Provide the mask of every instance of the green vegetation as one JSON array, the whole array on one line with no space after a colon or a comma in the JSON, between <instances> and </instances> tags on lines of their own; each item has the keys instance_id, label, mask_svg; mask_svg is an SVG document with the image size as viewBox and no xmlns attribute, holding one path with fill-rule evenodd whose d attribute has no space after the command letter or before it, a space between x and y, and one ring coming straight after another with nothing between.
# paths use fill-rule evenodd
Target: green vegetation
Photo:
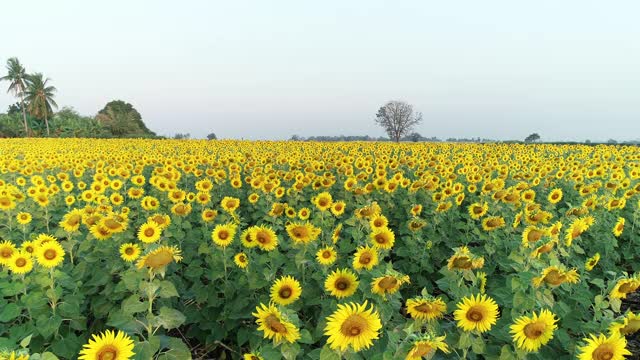
<instances>
[{"instance_id":1,"label":"green vegetation","mask_svg":"<svg viewBox=\"0 0 640 360\"><path fill-rule=\"evenodd\" d=\"M86 137L109 138L157 138L156 134L146 127L139 112L130 103L120 100L115 100L108 103L98 113L95 117L81 115L71 107L64 107L58 112L53 111L59 107L54 99L57 89L51 85L51 80L40 73L29 74L16 57L7 60L5 76L0 77L0 81L7 81L9 85L7 92L13 94L19 101L15 104L9 106L7 113L0 113L0 137Z\"/></svg>"}]
</instances>

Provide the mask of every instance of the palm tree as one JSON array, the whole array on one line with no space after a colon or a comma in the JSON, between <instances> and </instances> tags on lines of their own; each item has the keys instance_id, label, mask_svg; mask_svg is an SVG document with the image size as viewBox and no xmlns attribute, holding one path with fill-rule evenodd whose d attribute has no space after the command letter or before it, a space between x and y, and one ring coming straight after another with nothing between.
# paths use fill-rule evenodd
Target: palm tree
<instances>
[{"instance_id":1,"label":"palm tree","mask_svg":"<svg viewBox=\"0 0 640 360\"><path fill-rule=\"evenodd\" d=\"M46 124L47 134L49 137L50 133L48 122L49 115L53 113L52 106L56 108L58 107L55 101L53 100L54 94L57 90L54 86L47 86L49 79L43 77L42 73L35 73L26 77L27 82L26 97L29 104L28 109L30 114L40 119L44 119Z\"/></svg>"},{"instance_id":2,"label":"palm tree","mask_svg":"<svg viewBox=\"0 0 640 360\"><path fill-rule=\"evenodd\" d=\"M24 67L22 66L17 58L13 57L7 60L6 68L8 72L6 76L1 77L0 81L6 80L10 82L10 84L7 93L13 92L15 95L20 97L25 130L25 136L29 136L29 131L27 123L24 96L26 86L25 85L25 81L28 75L27 75Z\"/></svg>"}]
</instances>

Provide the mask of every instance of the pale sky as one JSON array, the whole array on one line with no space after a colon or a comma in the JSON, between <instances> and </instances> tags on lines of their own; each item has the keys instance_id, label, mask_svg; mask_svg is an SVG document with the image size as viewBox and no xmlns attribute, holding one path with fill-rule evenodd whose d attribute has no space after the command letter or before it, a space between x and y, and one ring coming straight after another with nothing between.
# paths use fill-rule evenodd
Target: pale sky
<instances>
[{"instance_id":1,"label":"pale sky","mask_svg":"<svg viewBox=\"0 0 640 360\"><path fill-rule=\"evenodd\" d=\"M17 56L29 72L43 72L58 89L56 101L61 106L72 106L82 114L93 115L111 99L122 99L135 105L148 127L162 135L187 132L200 138L212 131L222 138L286 139L293 135L384 135L374 122L376 110L388 100L406 100L424 114L424 122L415 129L424 136L521 139L536 131L546 140L628 140L640 138L640 3L636 0L597 1L579 0L359 1L190 1L91 1L71 0L49 1L2 1L2 30L0 37L0 74L8 57ZM7 82L0 83L0 113L16 100L6 93Z\"/></svg>"}]
</instances>

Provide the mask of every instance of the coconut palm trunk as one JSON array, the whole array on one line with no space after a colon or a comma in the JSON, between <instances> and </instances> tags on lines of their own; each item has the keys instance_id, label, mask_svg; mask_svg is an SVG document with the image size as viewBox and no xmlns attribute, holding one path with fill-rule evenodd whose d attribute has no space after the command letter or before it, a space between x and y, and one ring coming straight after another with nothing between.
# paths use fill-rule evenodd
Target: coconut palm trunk
<instances>
[{"instance_id":1,"label":"coconut palm trunk","mask_svg":"<svg viewBox=\"0 0 640 360\"><path fill-rule=\"evenodd\" d=\"M24 92L23 90L20 94L21 100L21 105L24 124L25 130L25 137L28 137L29 135L29 130L26 117L26 109L24 99Z\"/></svg>"}]
</instances>

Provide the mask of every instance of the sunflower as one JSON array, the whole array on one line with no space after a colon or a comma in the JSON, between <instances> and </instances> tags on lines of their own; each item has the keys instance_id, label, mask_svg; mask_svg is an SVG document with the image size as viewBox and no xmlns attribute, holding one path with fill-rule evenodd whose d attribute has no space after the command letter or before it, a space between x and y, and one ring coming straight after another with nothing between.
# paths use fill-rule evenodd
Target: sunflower
<instances>
[{"instance_id":1,"label":"sunflower","mask_svg":"<svg viewBox=\"0 0 640 360\"><path fill-rule=\"evenodd\" d=\"M296 326L285 319L274 304L270 304L268 306L261 304L256 307L256 312L251 314L258 319L256 319L256 323L260 326L257 329L264 332L264 338L273 339L278 343L285 341L289 343L293 343L300 338L299 330Z\"/></svg>"},{"instance_id":2,"label":"sunflower","mask_svg":"<svg viewBox=\"0 0 640 360\"><path fill-rule=\"evenodd\" d=\"M132 262L136 260L140 255L141 251L140 247L136 244L130 243L126 243L121 245L119 249L120 255L122 259L128 262Z\"/></svg>"},{"instance_id":3,"label":"sunflower","mask_svg":"<svg viewBox=\"0 0 640 360\"><path fill-rule=\"evenodd\" d=\"M629 293L632 293L636 291L640 288L640 278L637 276L633 276L635 277L621 279L616 282L616 284L610 293L610 297L616 299L625 299Z\"/></svg>"},{"instance_id":4,"label":"sunflower","mask_svg":"<svg viewBox=\"0 0 640 360\"><path fill-rule=\"evenodd\" d=\"M463 298L461 302L457 304L457 310L454 311L454 319L458 322L457 326L465 331L471 331L476 330L481 333L490 330L492 326L496 323L498 316L498 306L493 299L485 295L470 295L472 296Z\"/></svg>"},{"instance_id":5,"label":"sunflower","mask_svg":"<svg viewBox=\"0 0 640 360\"><path fill-rule=\"evenodd\" d=\"M443 317L447 309L446 303L442 299L429 296L424 297L408 299L406 303L407 311L412 318L418 320L424 320L429 321Z\"/></svg>"},{"instance_id":6,"label":"sunflower","mask_svg":"<svg viewBox=\"0 0 640 360\"><path fill-rule=\"evenodd\" d=\"M558 241L554 239L554 240L549 241L539 246L531 253L531 257L536 258L540 257L543 254L551 252L555 246L557 242Z\"/></svg>"},{"instance_id":7,"label":"sunflower","mask_svg":"<svg viewBox=\"0 0 640 360\"><path fill-rule=\"evenodd\" d=\"M388 294L393 294L397 292L402 284L410 283L409 276L405 275L395 274L390 274L383 276L374 278L371 283L371 289L372 293L380 295L384 297Z\"/></svg>"},{"instance_id":8,"label":"sunflower","mask_svg":"<svg viewBox=\"0 0 640 360\"><path fill-rule=\"evenodd\" d=\"M29 359L29 355L24 355L16 354L15 350L14 352L13 350L10 354L6 355L8 357L3 357L3 359L10 360L27 360Z\"/></svg>"},{"instance_id":9,"label":"sunflower","mask_svg":"<svg viewBox=\"0 0 640 360\"><path fill-rule=\"evenodd\" d=\"M640 314L635 314L632 312L628 312L621 322L615 322L610 325L609 330L610 334L619 334L621 337L633 334L640 331Z\"/></svg>"},{"instance_id":10,"label":"sunflower","mask_svg":"<svg viewBox=\"0 0 640 360\"><path fill-rule=\"evenodd\" d=\"M99 223L92 225L89 229L91 234L98 240L105 240L111 237L113 235L112 234L108 228Z\"/></svg>"},{"instance_id":11,"label":"sunflower","mask_svg":"<svg viewBox=\"0 0 640 360\"><path fill-rule=\"evenodd\" d=\"M337 259L337 253L335 249L331 246L326 246L326 247L319 249L316 254L316 259L319 264L327 266L332 265Z\"/></svg>"},{"instance_id":12,"label":"sunflower","mask_svg":"<svg viewBox=\"0 0 640 360\"><path fill-rule=\"evenodd\" d=\"M6 265L13 254L16 250L16 246L10 241L6 240L0 243L0 264L5 265Z\"/></svg>"},{"instance_id":13,"label":"sunflower","mask_svg":"<svg viewBox=\"0 0 640 360\"><path fill-rule=\"evenodd\" d=\"M243 360L264 360L264 358L258 353L245 353L243 356Z\"/></svg>"},{"instance_id":14,"label":"sunflower","mask_svg":"<svg viewBox=\"0 0 640 360\"><path fill-rule=\"evenodd\" d=\"M468 208L468 212L471 218L475 220L479 219L487 213L488 209L489 208L487 203L476 203L478 202L471 204Z\"/></svg>"},{"instance_id":15,"label":"sunflower","mask_svg":"<svg viewBox=\"0 0 640 360\"><path fill-rule=\"evenodd\" d=\"M310 223L295 223L295 222L286 226L286 230L292 240L297 244L307 244L317 239L321 232L321 229L317 227Z\"/></svg>"},{"instance_id":16,"label":"sunflower","mask_svg":"<svg viewBox=\"0 0 640 360\"><path fill-rule=\"evenodd\" d=\"M371 218L369 222L371 230L374 231L381 229L386 228L388 224L389 223L387 218L383 215L379 214Z\"/></svg>"},{"instance_id":17,"label":"sunflower","mask_svg":"<svg viewBox=\"0 0 640 360\"><path fill-rule=\"evenodd\" d=\"M341 223L336 226L332 233L332 240L334 244L336 244L340 237L343 225Z\"/></svg>"},{"instance_id":18,"label":"sunflower","mask_svg":"<svg viewBox=\"0 0 640 360\"><path fill-rule=\"evenodd\" d=\"M162 231L160 227L155 221L149 221L140 226L137 235L138 239L144 243L155 243L160 239Z\"/></svg>"},{"instance_id":19,"label":"sunflower","mask_svg":"<svg viewBox=\"0 0 640 360\"><path fill-rule=\"evenodd\" d=\"M88 344L85 344L79 354L79 360L102 360L106 359L115 360L127 360L132 359L135 354L133 351L134 347L134 342L127 334L119 330L116 332L110 330L106 330L103 334L97 335L93 335Z\"/></svg>"},{"instance_id":20,"label":"sunflower","mask_svg":"<svg viewBox=\"0 0 640 360\"><path fill-rule=\"evenodd\" d=\"M368 246L360 246L354 255L353 264L353 268L357 270L361 270L363 269L370 270L379 263L379 260L377 250Z\"/></svg>"},{"instance_id":21,"label":"sunflower","mask_svg":"<svg viewBox=\"0 0 640 360\"><path fill-rule=\"evenodd\" d=\"M564 283L576 283L580 280L576 270L574 269L567 271L559 267L555 266L549 266L543 270L540 276L533 278L533 283L535 287L539 287L544 283L549 285L553 287L558 286Z\"/></svg>"},{"instance_id":22,"label":"sunflower","mask_svg":"<svg viewBox=\"0 0 640 360\"><path fill-rule=\"evenodd\" d=\"M513 339L519 349L522 349L528 352L537 352L541 346L546 345L553 337L553 331L557 328L555 315L548 310L542 309L539 314L533 313L531 317L523 316L519 317L510 327L510 331Z\"/></svg>"},{"instance_id":23,"label":"sunflower","mask_svg":"<svg viewBox=\"0 0 640 360\"><path fill-rule=\"evenodd\" d=\"M153 222L162 230L164 230L170 226L171 222L171 217L169 216L170 215L157 213L147 218L147 222Z\"/></svg>"},{"instance_id":24,"label":"sunflower","mask_svg":"<svg viewBox=\"0 0 640 360\"><path fill-rule=\"evenodd\" d=\"M202 220L207 223L212 222L216 218L218 214L217 210L206 208L207 209L203 209L201 215Z\"/></svg>"},{"instance_id":25,"label":"sunflower","mask_svg":"<svg viewBox=\"0 0 640 360\"><path fill-rule=\"evenodd\" d=\"M378 229L374 231L369 235L375 248L384 249L388 250L392 248L394 244L395 240L395 235L390 229L385 227L385 228Z\"/></svg>"},{"instance_id":26,"label":"sunflower","mask_svg":"<svg viewBox=\"0 0 640 360\"><path fill-rule=\"evenodd\" d=\"M412 218L408 223L408 227L410 231L415 232L426 226L427 222L425 220L417 218Z\"/></svg>"},{"instance_id":27,"label":"sunflower","mask_svg":"<svg viewBox=\"0 0 640 360\"><path fill-rule=\"evenodd\" d=\"M333 203L331 207L331 211L333 215L338 217L342 215L345 212L346 204L344 201L337 201Z\"/></svg>"},{"instance_id":28,"label":"sunflower","mask_svg":"<svg viewBox=\"0 0 640 360\"><path fill-rule=\"evenodd\" d=\"M20 247L21 249L22 250L28 253L33 256L36 248L34 241L26 241L22 243Z\"/></svg>"},{"instance_id":29,"label":"sunflower","mask_svg":"<svg viewBox=\"0 0 640 360\"><path fill-rule=\"evenodd\" d=\"M473 254L470 251L467 246L464 246L459 248L455 248L455 253L449 258L447 266L449 270L469 270L482 268L484 265L484 258Z\"/></svg>"},{"instance_id":30,"label":"sunflower","mask_svg":"<svg viewBox=\"0 0 640 360\"><path fill-rule=\"evenodd\" d=\"M632 355L632 353L626 349L627 342L625 338L616 334L611 334L608 338L603 334L599 334L597 337L591 333L590 338L585 338L586 344L578 349L580 353L577 360L624 360L626 355Z\"/></svg>"},{"instance_id":31,"label":"sunflower","mask_svg":"<svg viewBox=\"0 0 640 360\"><path fill-rule=\"evenodd\" d=\"M32 220L32 217L30 213L25 212L21 212L17 214L16 217L17 220L20 225L25 225L29 224Z\"/></svg>"},{"instance_id":32,"label":"sunflower","mask_svg":"<svg viewBox=\"0 0 640 360\"><path fill-rule=\"evenodd\" d=\"M278 239L276 233L270 227L266 226L257 226L253 227L250 233L250 238L254 239L260 249L267 251L272 251L277 247L278 243Z\"/></svg>"},{"instance_id":33,"label":"sunflower","mask_svg":"<svg viewBox=\"0 0 640 360\"><path fill-rule=\"evenodd\" d=\"M317 208L321 211L325 211L331 208L333 200L331 194L327 192L322 192L313 198L312 201Z\"/></svg>"},{"instance_id":34,"label":"sunflower","mask_svg":"<svg viewBox=\"0 0 640 360\"><path fill-rule=\"evenodd\" d=\"M212 241L217 245L224 248L230 245L236 233L237 225L230 223L220 224L215 227L211 235Z\"/></svg>"},{"instance_id":35,"label":"sunflower","mask_svg":"<svg viewBox=\"0 0 640 360\"><path fill-rule=\"evenodd\" d=\"M33 262L31 258L31 254L23 250L19 251L15 251L6 264L10 271L16 274L24 274L32 270L33 266Z\"/></svg>"},{"instance_id":36,"label":"sunflower","mask_svg":"<svg viewBox=\"0 0 640 360\"><path fill-rule=\"evenodd\" d=\"M270 296L272 301L279 305L285 306L290 304L294 302L301 297L302 289L300 284L297 280L290 276L284 276L279 279L275 281L270 290Z\"/></svg>"},{"instance_id":37,"label":"sunflower","mask_svg":"<svg viewBox=\"0 0 640 360\"><path fill-rule=\"evenodd\" d=\"M596 266L600 259L600 254L598 253L593 254L595 255L585 261L585 270L590 271Z\"/></svg>"},{"instance_id":38,"label":"sunflower","mask_svg":"<svg viewBox=\"0 0 640 360\"><path fill-rule=\"evenodd\" d=\"M614 236L619 237L620 237L624 229L625 222L625 218L619 217L617 221L612 230Z\"/></svg>"},{"instance_id":39,"label":"sunflower","mask_svg":"<svg viewBox=\"0 0 640 360\"><path fill-rule=\"evenodd\" d=\"M311 212L309 208L303 207L305 208L301 208L298 212L298 218L302 220L307 220L309 217Z\"/></svg>"},{"instance_id":40,"label":"sunflower","mask_svg":"<svg viewBox=\"0 0 640 360\"><path fill-rule=\"evenodd\" d=\"M353 295L357 289L359 284L356 274L348 269L339 269L332 272L326 279L324 285L326 291L337 298L344 298Z\"/></svg>"},{"instance_id":41,"label":"sunflower","mask_svg":"<svg viewBox=\"0 0 640 360\"><path fill-rule=\"evenodd\" d=\"M230 197L227 196L222 199L221 204L223 210L229 213L233 213L240 205L240 201L238 198Z\"/></svg>"},{"instance_id":42,"label":"sunflower","mask_svg":"<svg viewBox=\"0 0 640 360\"><path fill-rule=\"evenodd\" d=\"M554 189L548 194L547 200L552 204L556 204L562 200L563 194L562 190L558 188Z\"/></svg>"},{"instance_id":43,"label":"sunflower","mask_svg":"<svg viewBox=\"0 0 640 360\"><path fill-rule=\"evenodd\" d=\"M548 235L548 230L544 228L540 228L531 225L526 227L522 235L522 244L526 247L539 241L544 237Z\"/></svg>"},{"instance_id":44,"label":"sunflower","mask_svg":"<svg viewBox=\"0 0 640 360\"><path fill-rule=\"evenodd\" d=\"M163 272L165 267L173 261L178 262L182 261L181 250L174 246L160 246L143 256L137 261L136 266L139 269L146 267L156 271Z\"/></svg>"},{"instance_id":45,"label":"sunflower","mask_svg":"<svg viewBox=\"0 0 640 360\"><path fill-rule=\"evenodd\" d=\"M362 304L351 303L347 304L339 304L337 310L326 319L325 335L329 336L327 343L331 349L338 349L343 352L350 347L354 352L358 352L363 349L367 349L373 345L373 340L379 339L379 332L382 327L379 314L374 309L372 305L369 309L367 301Z\"/></svg>"},{"instance_id":46,"label":"sunflower","mask_svg":"<svg viewBox=\"0 0 640 360\"><path fill-rule=\"evenodd\" d=\"M420 215L422 211L423 207L421 204L414 204L411 208L410 212L412 216L416 217Z\"/></svg>"},{"instance_id":47,"label":"sunflower","mask_svg":"<svg viewBox=\"0 0 640 360\"><path fill-rule=\"evenodd\" d=\"M405 360L421 360L423 357L432 358L435 353L439 350L445 353L450 353L448 346L445 341L446 336L437 337L431 334L425 334L413 342L412 346L407 355Z\"/></svg>"},{"instance_id":48,"label":"sunflower","mask_svg":"<svg viewBox=\"0 0 640 360\"><path fill-rule=\"evenodd\" d=\"M484 230L488 232L496 230L505 226L505 221L503 217L499 216L493 216L491 217L485 218L482 222L482 226Z\"/></svg>"},{"instance_id":49,"label":"sunflower","mask_svg":"<svg viewBox=\"0 0 640 360\"><path fill-rule=\"evenodd\" d=\"M37 248L36 253L36 258L38 263L42 266L46 268L53 268L57 266L63 262L64 258L65 252L61 245L56 241L49 241L42 244Z\"/></svg>"},{"instance_id":50,"label":"sunflower","mask_svg":"<svg viewBox=\"0 0 640 360\"><path fill-rule=\"evenodd\" d=\"M234 262L239 268L243 269L247 268L248 264L249 264L249 260L246 254L242 252L237 254L234 257Z\"/></svg>"},{"instance_id":51,"label":"sunflower","mask_svg":"<svg viewBox=\"0 0 640 360\"><path fill-rule=\"evenodd\" d=\"M50 235L46 234L39 234L34 240L35 247L37 248L41 246L45 243L52 241L57 242L56 238ZM1 243L0 245L0 250L1 248ZM1 249L0 252L1 254Z\"/></svg>"}]
</instances>

